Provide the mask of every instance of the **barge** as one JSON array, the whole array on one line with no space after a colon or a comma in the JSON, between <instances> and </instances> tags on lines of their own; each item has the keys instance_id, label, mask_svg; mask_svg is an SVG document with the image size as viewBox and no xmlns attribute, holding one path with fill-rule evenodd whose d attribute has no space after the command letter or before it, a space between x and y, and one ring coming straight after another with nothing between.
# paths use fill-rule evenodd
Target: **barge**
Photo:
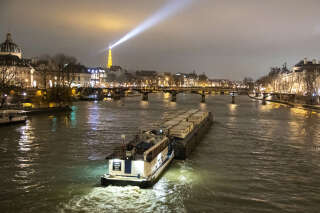
<instances>
[{"instance_id":1,"label":"barge","mask_svg":"<svg viewBox=\"0 0 320 213\"><path fill-rule=\"evenodd\" d=\"M127 144L124 144L116 151L109 157L109 174L104 174L101 178L101 185L107 186L108 185L134 185L143 188L152 186L159 178L166 168L167 168L174 157L174 152L169 138L160 130L153 130L144 132L136 136L136 138Z\"/></svg>"},{"instance_id":2,"label":"barge","mask_svg":"<svg viewBox=\"0 0 320 213\"><path fill-rule=\"evenodd\" d=\"M164 128L163 128L168 136L172 140L173 147L175 154L175 159L181 160L185 160L191 153L195 148L213 123L213 116L211 112L205 112L198 110L190 110L181 114L172 120L168 121L163 124Z\"/></svg>"},{"instance_id":3,"label":"barge","mask_svg":"<svg viewBox=\"0 0 320 213\"><path fill-rule=\"evenodd\" d=\"M101 185L135 185L143 188L151 186L156 182L164 171L169 165L173 158L181 160L186 159L195 148L210 127L213 122L213 117L211 112L205 112L197 109L186 111L184 111L169 115L155 130L143 131L128 143L124 143L124 135L122 145L116 148L114 152L106 158L109 162L108 163L109 173L105 174L101 177Z\"/></svg>"}]
</instances>

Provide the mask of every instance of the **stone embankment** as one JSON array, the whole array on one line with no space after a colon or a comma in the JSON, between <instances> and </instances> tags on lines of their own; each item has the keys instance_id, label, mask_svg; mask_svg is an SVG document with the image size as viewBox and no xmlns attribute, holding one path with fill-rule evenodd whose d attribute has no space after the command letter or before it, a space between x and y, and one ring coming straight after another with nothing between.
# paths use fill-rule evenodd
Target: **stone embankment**
<instances>
[{"instance_id":1,"label":"stone embankment","mask_svg":"<svg viewBox=\"0 0 320 213\"><path fill-rule=\"evenodd\" d=\"M249 97L253 99L262 101L278 103L286 105L291 107L298 108L302 109L315 110L320 112L320 105L312 105L297 103L281 100L267 99L263 99L263 97L256 97L252 95L248 94Z\"/></svg>"}]
</instances>

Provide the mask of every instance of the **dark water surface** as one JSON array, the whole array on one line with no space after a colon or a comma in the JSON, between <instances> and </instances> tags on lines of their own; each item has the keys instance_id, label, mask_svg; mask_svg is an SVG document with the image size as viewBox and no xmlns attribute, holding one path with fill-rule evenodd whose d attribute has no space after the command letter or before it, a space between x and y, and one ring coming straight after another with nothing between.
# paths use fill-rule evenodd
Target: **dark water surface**
<instances>
[{"instance_id":1,"label":"dark water surface","mask_svg":"<svg viewBox=\"0 0 320 213\"><path fill-rule=\"evenodd\" d=\"M231 96L215 96L207 97L207 104L200 104L200 95L178 95L178 103L171 103L169 97L161 94L154 94L149 97L149 103L140 101L140 97L127 98L116 102L78 102L73 107L74 111L68 114L44 115L34 116L25 124L0 127L0 212L245 212L320 212L320 118L319 114L275 104L263 105L246 97L237 97L237 105L231 105ZM158 122L166 113L180 109L199 108L213 111L215 115L215 123L191 157L185 161L175 161L156 185L150 189L140 189L136 187L99 187L99 176L107 171L107 167L104 158L120 140L120 134L133 135L140 128L149 126Z\"/></svg>"}]
</instances>

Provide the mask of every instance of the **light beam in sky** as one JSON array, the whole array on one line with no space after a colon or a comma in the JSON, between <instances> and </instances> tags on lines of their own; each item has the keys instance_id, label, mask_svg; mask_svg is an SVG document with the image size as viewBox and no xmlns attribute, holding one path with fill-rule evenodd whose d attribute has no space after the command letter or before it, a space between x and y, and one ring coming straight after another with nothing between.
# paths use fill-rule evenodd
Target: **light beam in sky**
<instances>
[{"instance_id":1,"label":"light beam in sky","mask_svg":"<svg viewBox=\"0 0 320 213\"><path fill-rule=\"evenodd\" d=\"M193 0L168 0L168 2L154 14L148 18L143 22L131 31L124 36L119 40L113 44L108 47L111 49L124 42L132 38L148 29L162 21L170 17L180 10L181 10L187 6L190 5Z\"/></svg>"}]
</instances>

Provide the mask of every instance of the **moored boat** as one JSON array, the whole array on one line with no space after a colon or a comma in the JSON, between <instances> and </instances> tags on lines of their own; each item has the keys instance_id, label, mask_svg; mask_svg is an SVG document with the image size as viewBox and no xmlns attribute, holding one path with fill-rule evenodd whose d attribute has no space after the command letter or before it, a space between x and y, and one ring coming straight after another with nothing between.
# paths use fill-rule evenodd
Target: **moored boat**
<instances>
[{"instance_id":1,"label":"moored boat","mask_svg":"<svg viewBox=\"0 0 320 213\"><path fill-rule=\"evenodd\" d=\"M26 117L26 112L21 110L0 110L0 124L6 124L21 123L26 122L27 116Z\"/></svg>"}]
</instances>

